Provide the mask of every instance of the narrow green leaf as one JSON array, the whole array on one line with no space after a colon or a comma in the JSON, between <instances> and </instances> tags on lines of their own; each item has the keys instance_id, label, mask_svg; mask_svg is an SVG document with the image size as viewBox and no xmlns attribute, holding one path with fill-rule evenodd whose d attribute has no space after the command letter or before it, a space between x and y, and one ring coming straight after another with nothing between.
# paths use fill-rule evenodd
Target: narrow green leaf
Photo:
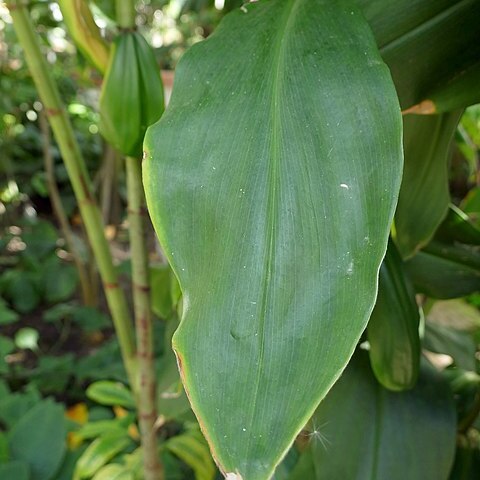
<instances>
[{"instance_id":1,"label":"narrow green leaf","mask_svg":"<svg viewBox=\"0 0 480 480\"><path fill-rule=\"evenodd\" d=\"M480 470L480 447L478 446L471 448L458 446L456 453L455 462L448 480L478 480L478 473Z\"/></svg>"},{"instance_id":2,"label":"narrow green leaf","mask_svg":"<svg viewBox=\"0 0 480 480\"><path fill-rule=\"evenodd\" d=\"M17 422L9 433L9 444L12 459L28 463L30 467L30 480L51 480L61 464L66 450L66 428L63 407L48 399L38 403L32 408Z\"/></svg>"},{"instance_id":3,"label":"narrow green leaf","mask_svg":"<svg viewBox=\"0 0 480 480\"><path fill-rule=\"evenodd\" d=\"M75 473L75 477L81 479L91 477L112 458L126 448L131 442L129 437L124 433L110 433L98 438L91 443L79 459L76 466Z\"/></svg>"},{"instance_id":4,"label":"narrow green leaf","mask_svg":"<svg viewBox=\"0 0 480 480\"><path fill-rule=\"evenodd\" d=\"M357 0L374 32L384 60L390 68L403 110L418 104L415 110L421 112L426 110L432 113L437 111L437 107L430 99L432 94L456 82L462 82L463 73L477 66L480 55L480 42L478 42L478 25L480 21L480 3L475 0ZM449 106L438 109L453 108L460 108L475 102L475 97L467 94L458 84L454 89L454 93L459 92L460 100ZM469 86L467 81L463 86Z\"/></svg>"},{"instance_id":5,"label":"narrow green leaf","mask_svg":"<svg viewBox=\"0 0 480 480\"><path fill-rule=\"evenodd\" d=\"M135 480L134 475L124 466L116 464L111 464L113 465L108 465L100 469L95 475L92 480Z\"/></svg>"},{"instance_id":6,"label":"narrow green leaf","mask_svg":"<svg viewBox=\"0 0 480 480\"><path fill-rule=\"evenodd\" d=\"M114 419L104 420L100 420L92 422L88 422L75 432L76 438L86 439L90 439L98 437L104 434L116 434L120 435L122 434L126 436L128 435L128 424L126 424L120 419L116 418ZM130 420L133 421L133 418Z\"/></svg>"},{"instance_id":7,"label":"narrow green leaf","mask_svg":"<svg viewBox=\"0 0 480 480\"><path fill-rule=\"evenodd\" d=\"M194 470L196 480L214 480L216 473L216 469L207 445L200 431L196 429L191 429L181 435L174 436L165 443L166 447Z\"/></svg>"},{"instance_id":8,"label":"narrow green leaf","mask_svg":"<svg viewBox=\"0 0 480 480\"><path fill-rule=\"evenodd\" d=\"M448 164L451 142L462 112L453 112L448 114L427 116L409 115L404 118L404 140L405 156L404 171L397 209L395 215L395 241L403 257L410 257L429 242L438 227L447 213L450 202L448 179Z\"/></svg>"},{"instance_id":9,"label":"narrow green leaf","mask_svg":"<svg viewBox=\"0 0 480 480\"><path fill-rule=\"evenodd\" d=\"M436 238L442 241L451 243L458 242L470 245L480 245L480 229L474 223L469 216L453 204L451 204L449 208L447 216L440 226L435 235Z\"/></svg>"},{"instance_id":10,"label":"narrow green leaf","mask_svg":"<svg viewBox=\"0 0 480 480\"><path fill-rule=\"evenodd\" d=\"M87 389L86 394L88 398L95 401L100 404L105 405L113 406L117 405L129 408L135 408L135 402L131 391L123 384L119 382L105 381L97 381L89 386Z\"/></svg>"},{"instance_id":11,"label":"narrow green leaf","mask_svg":"<svg viewBox=\"0 0 480 480\"><path fill-rule=\"evenodd\" d=\"M378 270L385 251L402 169L401 126L399 108L390 75L380 58L367 24L357 9L345 0L275 0L250 3L226 16L211 38L191 48L179 62L171 104L161 120L147 132L144 177L149 209L164 250L180 282L183 294L183 318L173 340L187 393L216 459L223 471L244 480L267 479L304 424L344 368L369 318L376 294Z\"/></svg>"},{"instance_id":12,"label":"narrow green leaf","mask_svg":"<svg viewBox=\"0 0 480 480\"><path fill-rule=\"evenodd\" d=\"M446 382L430 366L424 366L415 389L406 392L396 393L383 389L376 381L370 369L366 352L357 352L342 376L315 413L314 420L316 431L312 433L311 439L316 471L315 480L349 479L362 480L382 479L395 480L417 479L428 480L446 480L452 465L455 451L456 419L453 397Z\"/></svg>"},{"instance_id":13,"label":"narrow green leaf","mask_svg":"<svg viewBox=\"0 0 480 480\"><path fill-rule=\"evenodd\" d=\"M433 89L428 95L428 99L423 102L429 101L433 103L436 113L441 113L476 104L480 102L480 61L468 66L462 71L452 78L451 78L439 87Z\"/></svg>"},{"instance_id":14,"label":"narrow green leaf","mask_svg":"<svg viewBox=\"0 0 480 480\"><path fill-rule=\"evenodd\" d=\"M420 365L419 310L416 303L414 290L404 272L401 258L394 244L390 241L386 256L380 269L378 298L367 327L367 336L370 346L369 356L372 368L378 381L385 387L391 390L398 391L412 388L417 381Z\"/></svg>"},{"instance_id":15,"label":"narrow green leaf","mask_svg":"<svg viewBox=\"0 0 480 480\"><path fill-rule=\"evenodd\" d=\"M460 297L478 291L480 283L480 253L472 249L459 245L453 245L431 242L429 245L405 263L407 272L411 278L417 291L423 293L433 298L446 299Z\"/></svg>"}]
</instances>

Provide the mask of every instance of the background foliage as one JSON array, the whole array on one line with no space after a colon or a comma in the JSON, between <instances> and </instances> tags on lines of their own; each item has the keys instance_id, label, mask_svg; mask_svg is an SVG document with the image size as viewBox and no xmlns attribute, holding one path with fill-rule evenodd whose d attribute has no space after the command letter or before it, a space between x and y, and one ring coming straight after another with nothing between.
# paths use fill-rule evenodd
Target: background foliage
<instances>
[{"instance_id":1,"label":"background foliage","mask_svg":"<svg viewBox=\"0 0 480 480\"><path fill-rule=\"evenodd\" d=\"M475 479L480 465L480 379L479 372L480 316L480 162L480 109L475 100L452 105L453 94L447 95L432 86L431 90L445 112L434 116L408 116L404 118L406 159L403 184L395 220L397 248L405 261L397 259L411 284L404 287L405 297L416 295L423 359L420 371L408 374L414 389L396 394L386 389L393 374L381 368L396 363L375 362L375 325L372 321L349 367L299 436L276 472L274 479L331 478L393 478ZM87 267L93 290L99 291L98 280L70 184L57 147L42 123L44 114L5 6L0 4L0 321L0 478L33 479L142 478L137 420L133 401L102 294L85 306L74 259L50 202L45 156L52 155L55 178L81 260ZM122 159L100 138L98 106L101 77L76 50L66 30L58 5L51 1L33 1L29 9L42 39L42 47L69 112L100 202L117 268L126 284L131 274L125 227L126 190ZM150 269L156 337L157 400L161 456L168 479L221 479L183 391L170 345L179 317L179 286L150 230ZM409 16L394 16L403 20L388 31L377 2L359 1L373 29L382 54L392 70L403 108L409 107L429 92L434 62L424 36L437 39L437 51L456 59L450 69L457 72L478 53L467 27L478 19L475 1L468 16L444 15L445 22L412 29L417 35L406 36L407 42L394 41L419 22L424 9L411 7ZM171 72L187 48L210 35L227 12L243 3L237 1L167 0L137 2L139 30L154 48L168 94L171 89ZM97 23L106 39L115 37L114 12L110 1L90 2ZM457 32L467 47L460 56L445 46ZM394 339L412 332L391 328ZM437 15L450 3L436 2ZM384 274L395 283L399 270ZM389 341L387 331L380 327L384 344ZM370 346L371 367L365 351ZM452 72L444 67L442 79ZM413 81L411 71L421 72Z\"/></svg>"}]
</instances>

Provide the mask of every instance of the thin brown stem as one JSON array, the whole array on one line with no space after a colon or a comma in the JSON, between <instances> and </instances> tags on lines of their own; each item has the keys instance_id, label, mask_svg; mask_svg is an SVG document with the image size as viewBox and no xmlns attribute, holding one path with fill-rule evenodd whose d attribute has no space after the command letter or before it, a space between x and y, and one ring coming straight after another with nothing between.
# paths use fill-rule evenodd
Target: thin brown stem
<instances>
[{"instance_id":1,"label":"thin brown stem","mask_svg":"<svg viewBox=\"0 0 480 480\"><path fill-rule=\"evenodd\" d=\"M72 257L77 270L82 293L83 303L88 306L95 306L95 296L92 290L87 270L75 245L74 236L64 209L56 181L54 167L54 160L51 151L51 142L50 131L46 117L43 111L39 112L39 125L42 136L44 163L47 181L47 186L52 209L57 219L69 251Z\"/></svg>"},{"instance_id":2,"label":"thin brown stem","mask_svg":"<svg viewBox=\"0 0 480 480\"><path fill-rule=\"evenodd\" d=\"M145 480L159 480L163 478L163 471L159 462L155 424L157 415L155 401L155 394L156 390L154 362L152 316L150 298L150 288L148 264L148 257L145 234L145 204L140 160L127 156L126 161L128 203L128 220L130 236L135 324L136 328L138 366L137 405L143 455Z\"/></svg>"}]
</instances>

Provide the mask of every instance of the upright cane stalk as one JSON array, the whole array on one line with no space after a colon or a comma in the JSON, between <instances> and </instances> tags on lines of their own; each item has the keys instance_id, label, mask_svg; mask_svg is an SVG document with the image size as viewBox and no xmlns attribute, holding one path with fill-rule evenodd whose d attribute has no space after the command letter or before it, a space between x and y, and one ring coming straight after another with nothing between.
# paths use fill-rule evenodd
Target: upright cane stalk
<instances>
[{"instance_id":1,"label":"upright cane stalk","mask_svg":"<svg viewBox=\"0 0 480 480\"><path fill-rule=\"evenodd\" d=\"M157 416L155 402L155 378L153 348L153 338L148 265L148 257L145 240L145 228L144 215L145 209L144 194L141 177L141 164L138 158L126 157L126 168L128 204L128 218L130 238L135 319L137 344L138 370L137 398L138 414L143 456L145 480L158 480L164 476L159 462L155 426Z\"/></svg>"},{"instance_id":2,"label":"upright cane stalk","mask_svg":"<svg viewBox=\"0 0 480 480\"><path fill-rule=\"evenodd\" d=\"M104 234L104 227L98 207L94 198L90 179L71 124L61 101L57 87L51 75L49 66L41 52L39 42L32 23L22 0L13 0L9 7L16 33L24 52L29 69L43 103L53 132L61 153L78 203L89 241L92 247L103 283L107 300L121 349L123 359L131 385L135 387L136 369L136 356L134 334L125 297L119 285L110 250Z\"/></svg>"},{"instance_id":3,"label":"upright cane stalk","mask_svg":"<svg viewBox=\"0 0 480 480\"><path fill-rule=\"evenodd\" d=\"M144 215L145 209L145 200L142 179L142 169L140 159L126 156L126 169L128 204L128 217L131 253L133 292L138 365L137 401L140 434L143 454L144 474L145 480L158 480L163 479L163 470L159 460L155 424L157 415L155 403L156 388L153 352L153 335L148 264L148 256L146 244ZM116 9L117 23L121 29L135 29L135 0L116 0Z\"/></svg>"}]
</instances>

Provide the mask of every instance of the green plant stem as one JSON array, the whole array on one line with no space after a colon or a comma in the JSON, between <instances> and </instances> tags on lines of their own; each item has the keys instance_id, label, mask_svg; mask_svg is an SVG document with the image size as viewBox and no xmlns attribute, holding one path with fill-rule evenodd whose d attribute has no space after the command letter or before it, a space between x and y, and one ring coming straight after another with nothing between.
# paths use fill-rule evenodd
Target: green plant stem
<instances>
[{"instance_id":1,"label":"green plant stem","mask_svg":"<svg viewBox=\"0 0 480 480\"><path fill-rule=\"evenodd\" d=\"M126 157L126 168L128 207L128 217L131 253L133 293L137 347L138 382L136 390L137 405L143 458L144 480L160 480L164 477L162 467L159 460L155 424L157 416L155 402L156 389L154 364L152 319L148 262L148 255L146 246L144 217L145 207L145 200L142 179L142 168L139 159L131 157ZM135 0L116 0L116 13L118 26L123 29L135 29Z\"/></svg>"},{"instance_id":2,"label":"green plant stem","mask_svg":"<svg viewBox=\"0 0 480 480\"><path fill-rule=\"evenodd\" d=\"M55 178L54 163L50 148L51 144L49 126L44 112L41 111L39 117L39 124L42 135L43 144L44 162L49 196L53 210L58 221L67 245L76 267L82 292L82 298L85 305L90 306L95 306L95 296L88 278L88 274L85 266L75 245L74 237L67 216L63 207L60 195Z\"/></svg>"},{"instance_id":3,"label":"green plant stem","mask_svg":"<svg viewBox=\"0 0 480 480\"><path fill-rule=\"evenodd\" d=\"M134 29L136 24L135 23L135 0L116 0L115 4L116 12L116 19L119 27L123 29Z\"/></svg>"},{"instance_id":4,"label":"green plant stem","mask_svg":"<svg viewBox=\"0 0 480 480\"><path fill-rule=\"evenodd\" d=\"M74 191L89 240L92 247L105 290L106 297L121 349L123 359L132 388L135 386L136 370L136 358L134 334L125 296L120 287L108 243L104 234L104 227L99 210L93 195L91 184L82 155L75 137L74 132L61 100L58 90L50 72L51 68L47 64L41 52L39 42L30 18L21 0L15 0L10 6L10 11L17 36L24 51L27 63L43 104L53 132L61 153Z\"/></svg>"},{"instance_id":5,"label":"green plant stem","mask_svg":"<svg viewBox=\"0 0 480 480\"><path fill-rule=\"evenodd\" d=\"M158 480L164 477L158 456L155 422L157 416L155 402L155 394L156 390L155 381L152 320L148 263L148 256L145 238L145 224L144 220L145 202L142 181L141 163L137 158L127 157L126 162L127 191L128 199L128 219L130 238L134 305L137 345L138 371L137 400L139 424L143 454L145 480Z\"/></svg>"}]
</instances>

